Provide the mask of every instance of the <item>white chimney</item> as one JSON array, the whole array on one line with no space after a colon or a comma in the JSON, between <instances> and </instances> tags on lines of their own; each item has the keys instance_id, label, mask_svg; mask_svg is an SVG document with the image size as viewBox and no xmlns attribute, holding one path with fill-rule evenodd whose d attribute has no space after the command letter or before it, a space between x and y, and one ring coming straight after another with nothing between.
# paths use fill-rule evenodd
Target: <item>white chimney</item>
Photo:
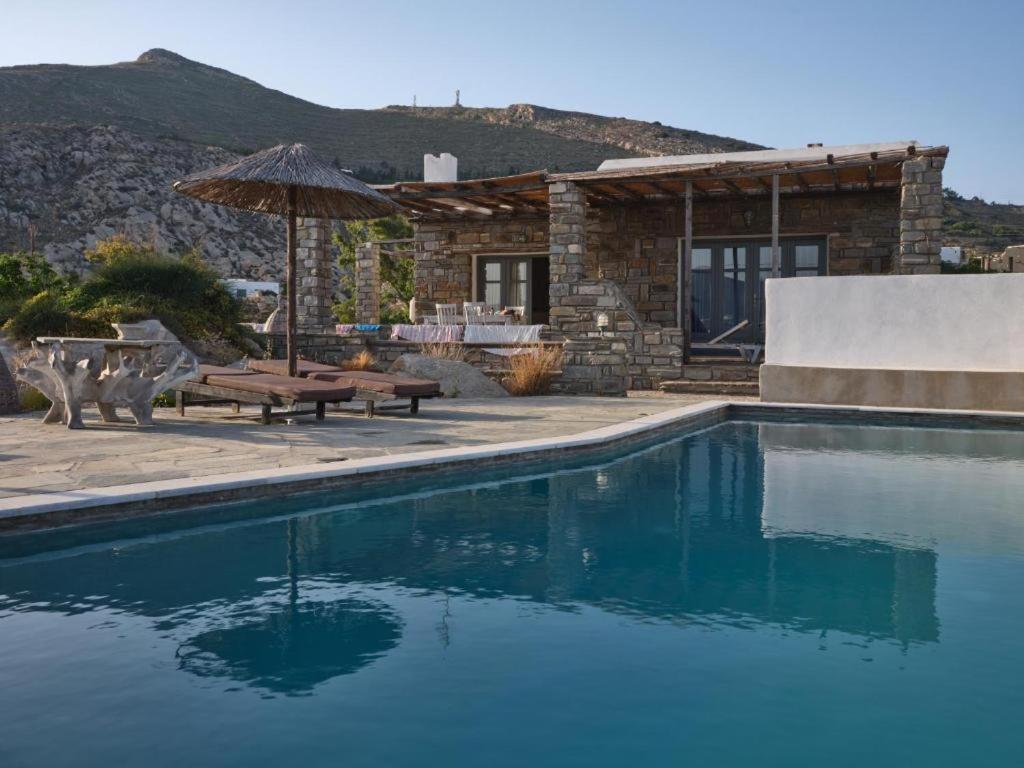
<instances>
[{"instance_id":1,"label":"white chimney","mask_svg":"<svg viewBox=\"0 0 1024 768\"><path fill-rule=\"evenodd\" d=\"M457 170L458 166L457 158L449 153L441 153L438 157L428 153L424 155L424 182L453 182L458 180Z\"/></svg>"}]
</instances>

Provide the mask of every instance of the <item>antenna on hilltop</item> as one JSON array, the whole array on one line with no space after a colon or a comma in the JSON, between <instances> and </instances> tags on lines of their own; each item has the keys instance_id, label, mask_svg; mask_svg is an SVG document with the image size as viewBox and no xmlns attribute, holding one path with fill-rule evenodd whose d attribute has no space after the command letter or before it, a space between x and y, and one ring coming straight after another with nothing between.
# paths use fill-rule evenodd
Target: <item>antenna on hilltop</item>
<instances>
[{"instance_id":1,"label":"antenna on hilltop","mask_svg":"<svg viewBox=\"0 0 1024 768\"><path fill-rule=\"evenodd\" d=\"M460 100L460 90L456 88L455 95L455 104L454 106L458 107L462 106Z\"/></svg>"},{"instance_id":2,"label":"antenna on hilltop","mask_svg":"<svg viewBox=\"0 0 1024 768\"><path fill-rule=\"evenodd\" d=\"M417 98L415 94L414 93L412 105L414 109L417 105Z\"/></svg>"}]
</instances>

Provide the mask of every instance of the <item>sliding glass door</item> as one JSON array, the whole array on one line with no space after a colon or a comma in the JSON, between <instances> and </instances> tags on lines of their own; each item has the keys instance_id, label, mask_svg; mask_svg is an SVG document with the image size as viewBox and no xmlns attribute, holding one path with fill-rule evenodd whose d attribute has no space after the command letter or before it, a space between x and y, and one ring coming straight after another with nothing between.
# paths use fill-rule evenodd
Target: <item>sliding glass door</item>
<instances>
[{"instance_id":1,"label":"sliding glass door","mask_svg":"<svg viewBox=\"0 0 1024 768\"><path fill-rule=\"evenodd\" d=\"M772 252L770 241L753 239L749 240L696 241L692 251L692 267L693 337L695 341L708 341L747 320L749 324L729 338L734 341L763 341L764 334L765 281L771 276ZM825 238L794 238L781 241L782 258L781 277L821 275L827 274L827 251Z\"/></svg>"}]
</instances>

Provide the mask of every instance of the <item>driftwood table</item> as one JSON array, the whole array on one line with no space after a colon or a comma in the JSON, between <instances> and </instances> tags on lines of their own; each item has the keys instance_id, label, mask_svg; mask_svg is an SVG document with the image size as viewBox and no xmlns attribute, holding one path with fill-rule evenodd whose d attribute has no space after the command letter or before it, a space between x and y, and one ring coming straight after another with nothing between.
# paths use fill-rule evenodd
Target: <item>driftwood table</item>
<instances>
[{"instance_id":1,"label":"driftwood table","mask_svg":"<svg viewBox=\"0 0 1024 768\"><path fill-rule=\"evenodd\" d=\"M139 326L118 326L118 333L129 338L107 339L40 337L32 344L33 358L15 375L42 392L52 403L43 423L63 423L70 429L85 427L80 413L84 403L95 402L104 422L121 421L116 412L117 407L128 407L137 425L152 425L152 401L155 396L198 373L198 359L158 323L142 325L142 329L166 338L130 338Z\"/></svg>"}]
</instances>

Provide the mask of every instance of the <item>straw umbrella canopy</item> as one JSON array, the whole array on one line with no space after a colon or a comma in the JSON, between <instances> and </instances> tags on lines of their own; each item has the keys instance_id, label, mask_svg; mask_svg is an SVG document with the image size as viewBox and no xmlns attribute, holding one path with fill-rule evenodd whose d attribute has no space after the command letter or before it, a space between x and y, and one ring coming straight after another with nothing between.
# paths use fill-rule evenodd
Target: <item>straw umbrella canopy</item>
<instances>
[{"instance_id":1,"label":"straw umbrella canopy","mask_svg":"<svg viewBox=\"0 0 1024 768\"><path fill-rule=\"evenodd\" d=\"M243 158L236 162L193 174L174 183L174 190L200 200L245 210L287 216L287 250L286 273L287 297L287 355L290 376L296 375L296 216L326 219L367 219L393 215L400 207L386 196L319 158L304 144L276 146Z\"/></svg>"}]
</instances>

